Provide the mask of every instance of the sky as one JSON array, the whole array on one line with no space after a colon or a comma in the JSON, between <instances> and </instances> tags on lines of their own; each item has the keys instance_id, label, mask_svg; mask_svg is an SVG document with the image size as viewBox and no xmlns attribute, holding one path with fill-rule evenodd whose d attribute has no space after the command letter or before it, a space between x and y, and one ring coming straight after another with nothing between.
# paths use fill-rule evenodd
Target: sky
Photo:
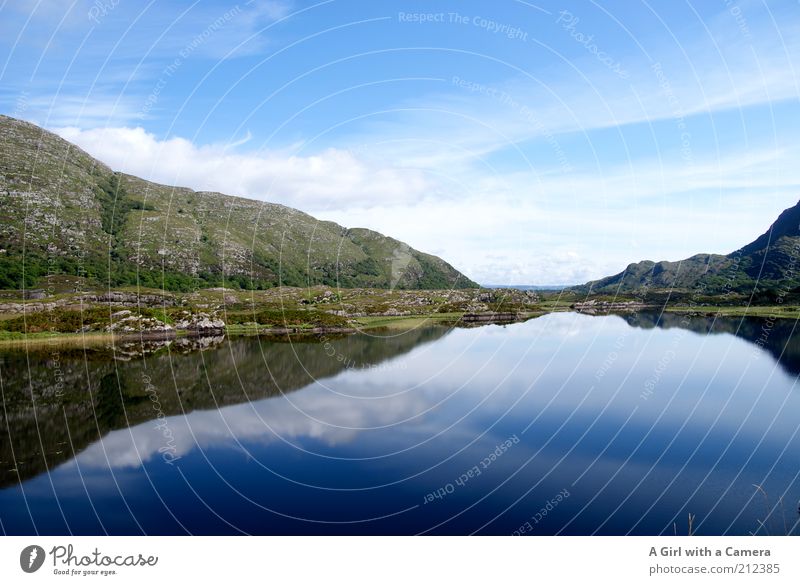
<instances>
[{"instance_id":1,"label":"sky","mask_svg":"<svg viewBox=\"0 0 800 585\"><path fill-rule=\"evenodd\" d=\"M595 2L461 1L252 0L248 1L0 0L0 113L34 122L72 141L114 169L163 183L281 203L349 227L368 227L440 256L481 284L576 284L611 274L638 260L678 260L699 252L729 253L758 237L781 212L800 200L800 3L796 0L643 1Z\"/></svg>"}]
</instances>

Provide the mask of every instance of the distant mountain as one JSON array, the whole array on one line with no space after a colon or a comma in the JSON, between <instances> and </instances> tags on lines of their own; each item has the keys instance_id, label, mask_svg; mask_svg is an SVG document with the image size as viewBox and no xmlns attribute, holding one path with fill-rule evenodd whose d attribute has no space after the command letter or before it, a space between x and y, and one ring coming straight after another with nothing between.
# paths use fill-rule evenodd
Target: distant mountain
<instances>
[{"instance_id":1,"label":"distant mountain","mask_svg":"<svg viewBox=\"0 0 800 585\"><path fill-rule=\"evenodd\" d=\"M558 291L570 288L573 285L517 285L495 284L487 284L482 287L492 289L513 289L527 291L527 290L534 291Z\"/></svg>"},{"instance_id":2,"label":"distant mountain","mask_svg":"<svg viewBox=\"0 0 800 585\"><path fill-rule=\"evenodd\" d=\"M627 293L649 289L670 289L683 292L697 291L702 293L717 294L729 292L745 292L757 290L789 292L800 286L800 203L784 211L765 233L749 244L727 255L699 254L678 262L659 262L647 261L631 264L620 273L575 288L580 291L594 293Z\"/></svg>"},{"instance_id":3,"label":"distant mountain","mask_svg":"<svg viewBox=\"0 0 800 585\"><path fill-rule=\"evenodd\" d=\"M223 285L246 288L324 284L329 286L415 289L476 288L476 284L438 257L417 251L404 243L367 229L349 229L328 221L320 221L300 211L282 205L152 183L130 175L115 172L76 146L36 125L0 115L0 288L32 287L43 275L58 273L84 276L108 286L138 285L181 290Z\"/></svg>"}]
</instances>

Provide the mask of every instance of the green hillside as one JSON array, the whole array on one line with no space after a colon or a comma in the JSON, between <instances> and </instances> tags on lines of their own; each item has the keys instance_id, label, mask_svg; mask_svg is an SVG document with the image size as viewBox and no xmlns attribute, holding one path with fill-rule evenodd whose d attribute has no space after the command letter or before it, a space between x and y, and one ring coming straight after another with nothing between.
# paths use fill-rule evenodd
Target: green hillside
<instances>
[{"instance_id":1,"label":"green hillside","mask_svg":"<svg viewBox=\"0 0 800 585\"><path fill-rule=\"evenodd\" d=\"M285 206L185 188L161 185L113 171L74 145L36 125L0 115L0 288L13 289L32 287L48 274L82 275L105 286L138 285L183 291L216 286L247 288L322 285L326 286L413 289L475 288L479 286L441 259L418 251L401 242L366 229L348 229Z\"/></svg>"}]
</instances>

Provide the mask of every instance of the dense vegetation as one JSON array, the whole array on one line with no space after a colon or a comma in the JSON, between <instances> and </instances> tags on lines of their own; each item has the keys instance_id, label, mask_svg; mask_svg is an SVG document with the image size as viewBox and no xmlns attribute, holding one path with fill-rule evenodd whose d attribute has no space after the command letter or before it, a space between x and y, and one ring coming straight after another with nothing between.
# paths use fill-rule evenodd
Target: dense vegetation
<instances>
[{"instance_id":1,"label":"dense vegetation","mask_svg":"<svg viewBox=\"0 0 800 585\"><path fill-rule=\"evenodd\" d=\"M89 327L93 330L101 330L111 324L111 318L112 310L106 307L92 307L82 310L57 310L31 313L0 321L0 331L12 333L71 333L78 332L85 327ZM164 323L169 323L173 321L163 309L141 308L135 312L143 317L155 319Z\"/></svg>"}]
</instances>

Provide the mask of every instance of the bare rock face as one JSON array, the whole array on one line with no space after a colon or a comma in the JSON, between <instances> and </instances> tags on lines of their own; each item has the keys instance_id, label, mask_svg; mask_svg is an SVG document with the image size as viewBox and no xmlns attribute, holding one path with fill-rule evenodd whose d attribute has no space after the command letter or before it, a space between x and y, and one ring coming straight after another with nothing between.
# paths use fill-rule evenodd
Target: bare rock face
<instances>
[{"instance_id":1,"label":"bare rock face","mask_svg":"<svg viewBox=\"0 0 800 585\"><path fill-rule=\"evenodd\" d=\"M210 331L216 331L225 329L225 322L218 318L211 316L206 313L195 313L197 314L186 315L176 323L175 328L179 330Z\"/></svg>"},{"instance_id":2,"label":"bare rock face","mask_svg":"<svg viewBox=\"0 0 800 585\"><path fill-rule=\"evenodd\" d=\"M496 296L494 292L490 291L485 291L487 292L482 292L478 294L477 299L478 302L485 303L496 302Z\"/></svg>"}]
</instances>

